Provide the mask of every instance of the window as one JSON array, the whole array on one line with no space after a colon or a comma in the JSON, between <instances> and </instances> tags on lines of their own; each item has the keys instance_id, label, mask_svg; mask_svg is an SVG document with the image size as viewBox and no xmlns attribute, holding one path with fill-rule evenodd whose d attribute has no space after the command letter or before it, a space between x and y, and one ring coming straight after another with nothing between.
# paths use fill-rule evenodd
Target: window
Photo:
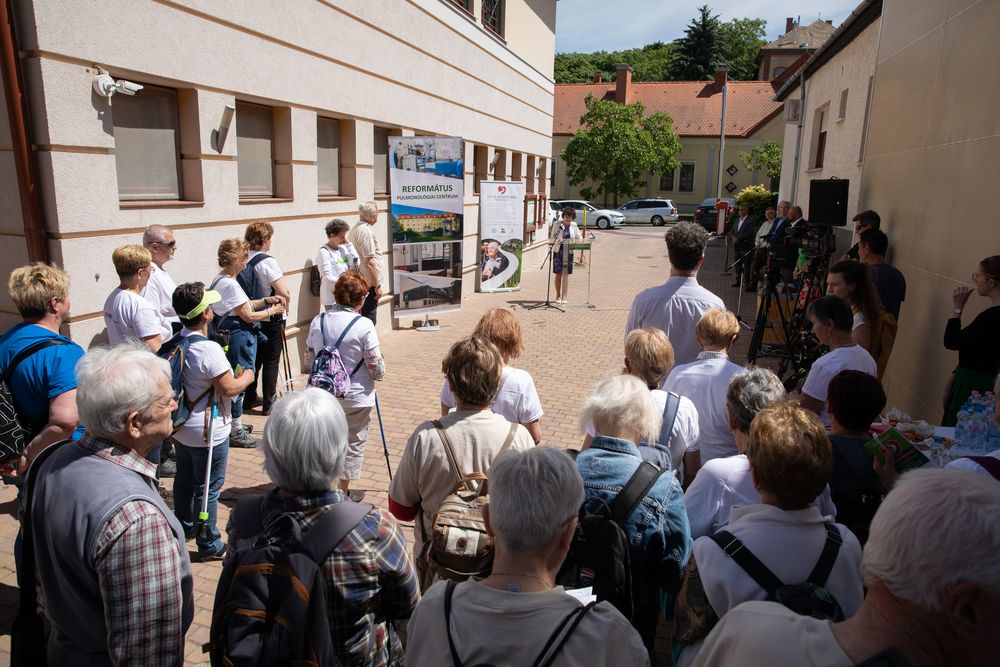
<instances>
[{"instance_id":1,"label":"window","mask_svg":"<svg viewBox=\"0 0 1000 667\"><path fill-rule=\"evenodd\" d=\"M452 2L460 7L466 11L471 13L472 11L471 0L451 0Z\"/></svg>"},{"instance_id":2,"label":"window","mask_svg":"<svg viewBox=\"0 0 1000 667\"><path fill-rule=\"evenodd\" d=\"M784 66L779 66L774 68L773 75L772 79L776 78L782 74L786 69Z\"/></svg>"},{"instance_id":3,"label":"window","mask_svg":"<svg viewBox=\"0 0 1000 667\"><path fill-rule=\"evenodd\" d=\"M133 96L117 95L112 108L113 132L115 143L115 158L120 201L159 200L181 200L179 150L179 131L177 91L146 85L140 94Z\"/></svg>"},{"instance_id":4,"label":"window","mask_svg":"<svg viewBox=\"0 0 1000 667\"><path fill-rule=\"evenodd\" d=\"M274 196L274 172L273 168L274 130L272 108L236 101L237 159L239 194L240 198L265 198Z\"/></svg>"},{"instance_id":5,"label":"window","mask_svg":"<svg viewBox=\"0 0 1000 667\"><path fill-rule=\"evenodd\" d=\"M812 167L818 169L824 167L825 148L827 137L827 127L829 112L829 104L815 112L815 125L814 144Z\"/></svg>"},{"instance_id":6,"label":"window","mask_svg":"<svg viewBox=\"0 0 1000 667\"><path fill-rule=\"evenodd\" d=\"M694 187L695 167L695 163L682 163L680 169L678 188L679 192L693 192Z\"/></svg>"},{"instance_id":7,"label":"window","mask_svg":"<svg viewBox=\"0 0 1000 667\"><path fill-rule=\"evenodd\" d=\"M848 99L848 89L844 89L841 93L840 99L838 116L837 120L840 121L844 120L846 116L847 105Z\"/></svg>"},{"instance_id":8,"label":"window","mask_svg":"<svg viewBox=\"0 0 1000 667\"><path fill-rule=\"evenodd\" d=\"M660 176L659 181L659 190L668 192L673 191L674 176L674 172L673 170L665 174Z\"/></svg>"},{"instance_id":9,"label":"window","mask_svg":"<svg viewBox=\"0 0 1000 667\"><path fill-rule=\"evenodd\" d=\"M480 194L480 182L484 180L489 180L488 165L488 146L475 145L473 152L473 194Z\"/></svg>"},{"instance_id":10,"label":"window","mask_svg":"<svg viewBox=\"0 0 1000 667\"><path fill-rule=\"evenodd\" d=\"M482 21L485 26L501 37L503 36L503 0L482 0Z\"/></svg>"},{"instance_id":11,"label":"window","mask_svg":"<svg viewBox=\"0 0 1000 667\"><path fill-rule=\"evenodd\" d=\"M335 196L340 194L340 120L317 117L317 156L318 190L319 196Z\"/></svg>"},{"instance_id":12,"label":"window","mask_svg":"<svg viewBox=\"0 0 1000 667\"><path fill-rule=\"evenodd\" d=\"M388 162L388 144L389 132L388 128L378 127L374 127L373 140L373 160L374 182L374 194L386 194L388 190L387 180Z\"/></svg>"}]
</instances>

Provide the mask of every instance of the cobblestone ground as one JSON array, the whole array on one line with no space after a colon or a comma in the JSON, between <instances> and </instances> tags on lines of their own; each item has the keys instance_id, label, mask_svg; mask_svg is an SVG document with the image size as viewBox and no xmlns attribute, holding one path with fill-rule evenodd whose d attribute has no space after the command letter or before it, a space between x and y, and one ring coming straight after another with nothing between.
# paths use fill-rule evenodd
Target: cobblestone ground
<instances>
[{"instance_id":1,"label":"cobblestone ground","mask_svg":"<svg viewBox=\"0 0 1000 667\"><path fill-rule=\"evenodd\" d=\"M544 408L542 444L559 447L577 446L581 439L576 424L578 405L602 376L620 370L623 364L623 330L633 295L666 279L668 268L662 228L631 227L599 233L593 252L589 291L587 269L578 265L571 279L570 304L545 309L547 274L537 268L544 256L537 252L529 257L520 292L493 294L472 294L463 299L462 311L440 315L440 331L397 330L385 334L381 341L388 374L377 388L389 460L394 471L410 433L422 422L439 414L438 396L443 380L439 363L452 342L470 333L480 315L490 307L510 307L518 316L524 334L525 354L513 364L532 373ZM17 504L12 487L0 487L0 542L6 545L0 554L0 665L10 664L10 630L18 605L13 549L17 529ZM259 451L232 449L219 510L219 528L224 528L231 508L240 496L270 489ZM200 646L207 641L213 601L221 564L193 564L196 613L187 637L186 665L208 665ZM371 436L361 479L356 488L367 489L367 500L385 509L389 476L374 413ZM737 308L738 290L730 287L733 277L721 274L726 256L720 239L712 239L699 281L724 299L732 310ZM733 359L743 364L749 336L743 335ZM753 320L753 301L743 298L742 317ZM252 411L246 420L260 430L265 419ZM412 539L412 528L405 527L406 534Z\"/></svg>"}]
</instances>

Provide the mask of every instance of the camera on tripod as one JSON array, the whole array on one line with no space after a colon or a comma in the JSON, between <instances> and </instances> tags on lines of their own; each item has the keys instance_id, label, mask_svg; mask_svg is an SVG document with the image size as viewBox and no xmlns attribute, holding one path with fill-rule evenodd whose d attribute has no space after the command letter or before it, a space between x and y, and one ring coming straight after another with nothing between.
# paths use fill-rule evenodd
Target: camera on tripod
<instances>
[{"instance_id":1,"label":"camera on tripod","mask_svg":"<svg viewBox=\"0 0 1000 667\"><path fill-rule=\"evenodd\" d=\"M785 240L785 245L791 248L800 249L807 258L829 257L836 250L836 237L832 227L824 225L819 225L808 223L804 226L790 230Z\"/></svg>"}]
</instances>

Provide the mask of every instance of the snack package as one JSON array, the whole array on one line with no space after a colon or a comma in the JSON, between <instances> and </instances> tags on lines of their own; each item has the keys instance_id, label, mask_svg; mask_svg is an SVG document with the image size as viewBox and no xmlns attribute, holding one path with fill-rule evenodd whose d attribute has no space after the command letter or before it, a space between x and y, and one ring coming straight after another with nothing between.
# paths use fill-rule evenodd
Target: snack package
<instances>
[{"instance_id":1,"label":"snack package","mask_svg":"<svg viewBox=\"0 0 1000 667\"><path fill-rule=\"evenodd\" d=\"M883 433L865 444L865 448L881 463L885 463L884 450L893 450L895 465L897 474L929 464L930 459L899 431L895 428L889 428Z\"/></svg>"}]
</instances>

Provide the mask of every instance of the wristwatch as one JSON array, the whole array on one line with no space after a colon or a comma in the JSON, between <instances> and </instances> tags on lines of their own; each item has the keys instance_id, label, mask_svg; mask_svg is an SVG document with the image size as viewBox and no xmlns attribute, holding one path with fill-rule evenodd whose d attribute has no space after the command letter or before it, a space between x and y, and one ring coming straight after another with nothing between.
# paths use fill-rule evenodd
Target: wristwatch
<instances>
[{"instance_id":1,"label":"wristwatch","mask_svg":"<svg viewBox=\"0 0 1000 667\"><path fill-rule=\"evenodd\" d=\"M952 314L957 317L961 315L963 311L961 310L963 309L956 308L952 310Z\"/></svg>"}]
</instances>

